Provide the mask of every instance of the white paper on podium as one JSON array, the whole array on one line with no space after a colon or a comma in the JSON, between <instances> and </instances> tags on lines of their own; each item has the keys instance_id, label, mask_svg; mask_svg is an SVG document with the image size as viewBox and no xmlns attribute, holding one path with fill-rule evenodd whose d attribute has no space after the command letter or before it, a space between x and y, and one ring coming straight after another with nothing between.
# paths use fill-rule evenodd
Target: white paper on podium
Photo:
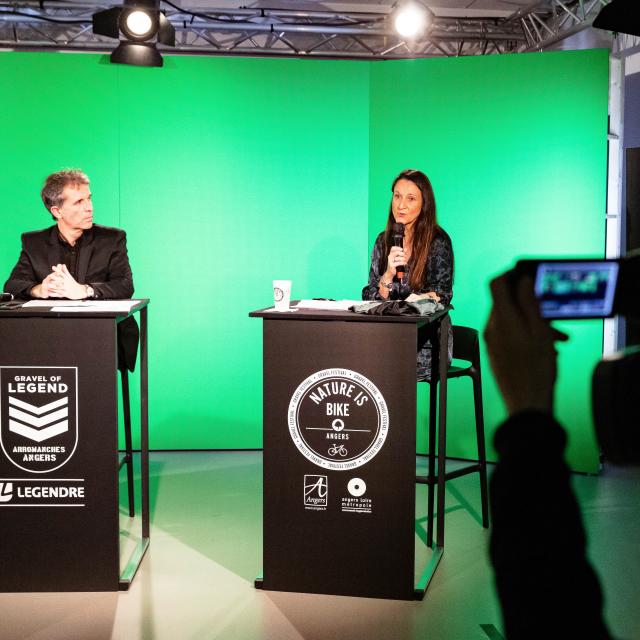
<instances>
[{"instance_id":1,"label":"white paper on podium","mask_svg":"<svg viewBox=\"0 0 640 640\"><path fill-rule=\"evenodd\" d=\"M361 304L363 300L300 300L297 305L297 308L327 310L340 310L347 311L352 305Z\"/></svg>"},{"instance_id":2,"label":"white paper on podium","mask_svg":"<svg viewBox=\"0 0 640 640\"><path fill-rule=\"evenodd\" d=\"M129 312L135 305L139 303L139 300L56 300L55 301L43 299L45 300L32 300L24 304L22 308L36 308L51 307L51 311L66 312L94 312L98 311L107 312Z\"/></svg>"}]
</instances>

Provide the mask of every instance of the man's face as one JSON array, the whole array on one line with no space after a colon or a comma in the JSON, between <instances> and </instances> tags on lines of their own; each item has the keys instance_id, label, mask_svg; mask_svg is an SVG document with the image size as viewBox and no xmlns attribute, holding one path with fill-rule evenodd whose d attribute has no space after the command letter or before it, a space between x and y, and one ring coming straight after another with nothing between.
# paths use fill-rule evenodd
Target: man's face
<instances>
[{"instance_id":1,"label":"man's face","mask_svg":"<svg viewBox=\"0 0 640 640\"><path fill-rule=\"evenodd\" d=\"M62 192L63 201L59 208L55 206L51 208L51 212L57 220L58 224L62 229L69 230L83 231L91 228L93 223L93 207L89 185L80 184L65 186Z\"/></svg>"}]
</instances>

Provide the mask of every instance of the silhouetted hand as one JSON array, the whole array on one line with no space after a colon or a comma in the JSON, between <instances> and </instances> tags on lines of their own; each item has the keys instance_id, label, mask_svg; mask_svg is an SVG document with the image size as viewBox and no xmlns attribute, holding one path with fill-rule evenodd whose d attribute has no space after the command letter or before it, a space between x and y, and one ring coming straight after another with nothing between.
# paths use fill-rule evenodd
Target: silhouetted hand
<instances>
[{"instance_id":1,"label":"silhouetted hand","mask_svg":"<svg viewBox=\"0 0 640 640\"><path fill-rule=\"evenodd\" d=\"M490 285L493 304L484 333L492 369L510 416L527 408L553 412L553 397L557 371L557 354L554 343L558 340L568 340L567 335L552 328L547 320L541 318L538 302L535 297L532 278L522 278L516 285L515 298L506 273L492 281Z\"/></svg>"}]
</instances>

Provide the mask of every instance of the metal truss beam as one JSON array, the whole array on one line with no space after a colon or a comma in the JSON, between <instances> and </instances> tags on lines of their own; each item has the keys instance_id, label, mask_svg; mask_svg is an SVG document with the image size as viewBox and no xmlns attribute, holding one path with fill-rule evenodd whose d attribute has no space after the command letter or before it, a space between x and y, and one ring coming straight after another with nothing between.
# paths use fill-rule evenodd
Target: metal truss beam
<instances>
[{"instance_id":1,"label":"metal truss beam","mask_svg":"<svg viewBox=\"0 0 640 640\"><path fill-rule=\"evenodd\" d=\"M519 22L528 44L521 50L526 52L542 50L591 26L595 18L603 7L612 0L538 0L518 10L507 19L507 23Z\"/></svg>"},{"instance_id":2,"label":"metal truss beam","mask_svg":"<svg viewBox=\"0 0 640 640\"><path fill-rule=\"evenodd\" d=\"M162 0L161 6L176 30L176 46L159 48L164 53L194 53L214 55L250 55L357 58L374 59L484 55L538 50L590 25L597 13L609 0L548 0L533 3L505 18L462 18L437 15L423 38L413 41L402 40L392 29L387 8L382 7L380 12L307 11L259 8L225 9L181 9L175 0ZM0 0L0 48L107 51L115 47L115 41L92 34L91 19L93 13L115 5L98 1Z\"/></svg>"}]
</instances>

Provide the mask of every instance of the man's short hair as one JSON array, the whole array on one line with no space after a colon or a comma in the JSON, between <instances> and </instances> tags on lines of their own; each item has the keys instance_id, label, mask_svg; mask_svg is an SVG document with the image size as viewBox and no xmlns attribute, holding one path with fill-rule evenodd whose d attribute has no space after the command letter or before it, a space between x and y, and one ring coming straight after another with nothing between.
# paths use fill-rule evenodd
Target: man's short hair
<instances>
[{"instance_id":1,"label":"man's short hair","mask_svg":"<svg viewBox=\"0 0 640 640\"><path fill-rule=\"evenodd\" d=\"M46 208L50 211L53 206L59 207L63 201L62 193L65 187L71 185L77 187L81 185L88 185L90 181L87 175L79 169L66 169L50 174L46 179L43 187L41 191L41 197ZM52 217L55 218L52 213Z\"/></svg>"}]
</instances>

